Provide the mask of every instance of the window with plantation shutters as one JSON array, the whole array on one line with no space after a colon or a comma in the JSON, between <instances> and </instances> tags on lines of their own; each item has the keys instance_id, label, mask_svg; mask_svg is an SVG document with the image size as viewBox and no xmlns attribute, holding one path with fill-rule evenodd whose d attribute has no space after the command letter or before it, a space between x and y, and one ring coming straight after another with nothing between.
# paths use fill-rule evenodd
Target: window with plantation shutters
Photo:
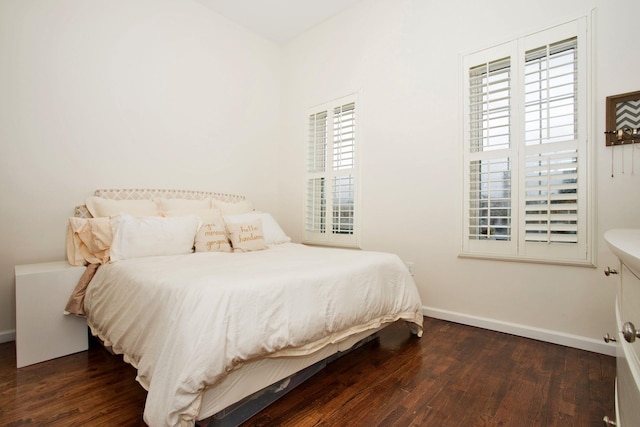
<instances>
[{"instance_id":1,"label":"window with plantation shutters","mask_svg":"<svg viewBox=\"0 0 640 427\"><path fill-rule=\"evenodd\" d=\"M590 251L591 208L587 117L589 94L587 18L577 20L497 46L464 56L464 203L464 232L463 255L494 258L573 264L590 264L593 255Z\"/></svg>"},{"instance_id":2,"label":"window with plantation shutters","mask_svg":"<svg viewBox=\"0 0 640 427\"><path fill-rule=\"evenodd\" d=\"M305 221L304 241L308 243L358 247L357 215L358 210L357 193L357 141L356 96L352 95L311 109L308 122L309 130L308 137Z\"/></svg>"}]
</instances>

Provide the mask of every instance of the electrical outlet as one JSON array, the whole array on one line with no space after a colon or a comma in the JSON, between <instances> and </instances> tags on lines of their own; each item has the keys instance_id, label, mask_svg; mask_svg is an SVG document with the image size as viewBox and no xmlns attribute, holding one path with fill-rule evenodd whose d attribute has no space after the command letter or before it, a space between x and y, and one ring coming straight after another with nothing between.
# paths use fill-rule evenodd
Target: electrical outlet
<instances>
[{"instance_id":1,"label":"electrical outlet","mask_svg":"<svg viewBox=\"0 0 640 427\"><path fill-rule=\"evenodd\" d=\"M414 262L405 262L405 264L408 270L412 277L413 275L414 277L414 270L415 266Z\"/></svg>"}]
</instances>

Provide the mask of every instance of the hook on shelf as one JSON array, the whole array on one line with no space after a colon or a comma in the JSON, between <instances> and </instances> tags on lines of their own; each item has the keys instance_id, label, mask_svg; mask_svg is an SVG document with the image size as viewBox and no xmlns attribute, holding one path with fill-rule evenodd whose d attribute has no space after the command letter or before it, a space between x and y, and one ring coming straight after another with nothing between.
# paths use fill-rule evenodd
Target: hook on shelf
<instances>
[{"instance_id":1,"label":"hook on shelf","mask_svg":"<svg viewBox=\"0 0 640 427\"><path fill-rule=\"evenodd\" d=\"M615 139L611 140L607 140L606 146L612 146L630 144L635 144L640 142L638 139L638 135L640 132L640 128L632 128L626 127L621 129L606 131L603 133L610 135L615 135Z\"/></svg>"}]
</instances>

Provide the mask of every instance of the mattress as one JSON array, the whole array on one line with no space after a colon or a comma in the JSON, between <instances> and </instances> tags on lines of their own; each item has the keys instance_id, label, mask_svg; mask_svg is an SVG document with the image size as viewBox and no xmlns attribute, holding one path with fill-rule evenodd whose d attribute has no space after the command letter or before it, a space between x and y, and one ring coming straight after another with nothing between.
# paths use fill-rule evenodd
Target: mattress
<instances>
[{"instance_id":1,"label":"mattress","mask_svg":"<svg viewBox=\"0 0 640 427\"><path fill-rule=\"evenodd\" d=\"M217 386L227 381L235 381L233 373L251 363L269 365L270 360L301 357L323 357L322 351L333 352L332 345L348 345L351 341L397 319L406 319L415 334L422 335L422 304L415 285L404 264L395 254L339 249L316 248L286 242L263 251L243 253L208 253L128 259L101 265L87 288L85 302L88 323L93 332L137 369L137 379L148 391L144 417L146 423L155 426L193 425L195 421L228 405ZM279 369L289 369L287 360Z\"/></svg>"}]
</instances>

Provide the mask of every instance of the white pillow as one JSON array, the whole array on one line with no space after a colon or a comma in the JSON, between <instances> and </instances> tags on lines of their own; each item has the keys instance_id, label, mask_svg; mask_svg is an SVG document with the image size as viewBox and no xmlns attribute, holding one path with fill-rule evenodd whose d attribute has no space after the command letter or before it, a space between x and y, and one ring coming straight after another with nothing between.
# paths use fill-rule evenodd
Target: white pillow
<instances>
[{"instance_id":1,"label":"white pillow","mask_svg":"<svg viewBox=\"0 0 640 427\"><path fill-rule=\"evenodd\" d=\"M203 209L207 209L211 208L211 197L200 200L187 199L177 198L168 199L164 198L160 198L156 200L158 206L161 211L193 211Z\"/></svg>"},{"instance_id":2,"label":"white pillow","mask_svg":"<svg viewBox=\"0 0 640 427\"><path fill-rule=\"evenodd\" d=\"M151 200L141 199L143 200L115 200L93 196L86 199L85 204L90 213L94 218L103 217L108 217L123 213L129 214L137 217L158 215L158 208L155 202Z\"/></svg>"},{"instance_id":3,"label":"white pillow","mask_svg":"<svg viewBox=\"0 0 640 427\"><path fill-rule=\"evenodd\" d=\"M111 260L114 261L140 257L171 255L192 253L195 237L199 223L199 218L195 215L171 217L142 217L138 218L127 214L120 214L111 218L111 226L113 234L113 238L110 252Z\"/></svg>"},{"instance_id":4,"label":"white pillow","mask_svg":"<svg viewBox=\"0 0 640 427\"><path fill-rule=\"evenodd\" d=\"M260 219L265 241L267 245L286 243L292 241L285 233L270 213L254 212L237 215L233 215L225 216L224 219L227 224L233 224L244 223Z\"/></svg>"},{"instance_id":5,"label":"white pillow","mask_svg":"<svg viewBox=\"0 0 640 427\"><path fill-rule=\"evenodd\" d=\"M181 209L165 211L161 212L161 216L171 217L189 215L195 215L199 217L202 223L212 223L218 225L224 226L224 222L223 217L219 209L206 208L208 209L203 209L187 210L189 209L181 210Z\"/></svg>"},{"instance_id":6,"label":"white pillow","mask_svg":"<svg viewBox=\"0 0 640 427\"><path fill-rule=\"evenodd\" d=\"M237 202L224 202L216 199L212 199L212 206L215 208L220 209L223 215L233 215L247 213L253 211L253 207L251 203L247 199Z\"/></svg>"}]
</instances>

